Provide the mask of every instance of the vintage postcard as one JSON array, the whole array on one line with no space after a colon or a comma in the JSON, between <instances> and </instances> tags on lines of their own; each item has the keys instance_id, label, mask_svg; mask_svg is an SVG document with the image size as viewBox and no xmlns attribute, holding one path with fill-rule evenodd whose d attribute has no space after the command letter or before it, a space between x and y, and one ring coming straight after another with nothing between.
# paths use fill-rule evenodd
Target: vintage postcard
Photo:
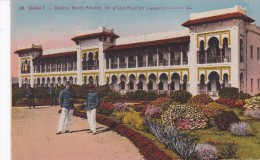
<instances>
[{"instance_id":1,"label":"vintage postcard","mask_svg":"<svg viewBox=\"0 0 260 160\"><path fill-rule=\"evenodd\" d=\"M208 159L260 159L260 13L258 0L212 0L208 1L198 0L128 0L124 1L108 0L11 0L11 63L12 85L11 150L12 160L135 160Z\"/></svg>"}]
</instances>

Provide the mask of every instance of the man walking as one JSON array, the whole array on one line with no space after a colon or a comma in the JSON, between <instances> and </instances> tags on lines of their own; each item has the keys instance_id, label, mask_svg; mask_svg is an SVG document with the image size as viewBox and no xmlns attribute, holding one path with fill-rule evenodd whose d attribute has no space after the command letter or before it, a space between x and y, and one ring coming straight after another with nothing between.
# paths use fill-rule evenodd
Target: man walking
<instances>
[{"instance_id":1,"label":"man walking","mask_svg":"<svg viewBox=\"0 0 260 160\"><path fill-rule=\"evenodd\" d=\"M34 96L34 92L33 87L32 89L30 85L29 84L26 90L26 95L28 99L28 105L30 110L33 105L33 108L35 108Z\"/></svg>"},{"instance_id":2,"label":"man walking","mask_svg":"<svg viewBox=\"0 0 260 160\"><path fill-rule=\"evenodd\" d=\"M89 93L87 94L86 101L86 106L85 108L87 116L88 123L90 127L90 132L88 133L93 133L94 136L96 133L96 110L98 106L100 101L99 96L99 94L95 91L94 90L94 84L90 84L88 85Z\"/></svg>"},{"instance_id":3,"label":"man walking","mask_svg":"<svg viewBox=\"0 0 260 160\"><path fill-rule=\"evenodd\" d=\"M48 93L50 94L51 106L55 105L56 107L56 93L55 89L53 85L53 83L51 83Z\"/></svg>"},{"instance_id":4,"label":"man walking","mask_svg":"<svg viewBox=\"0 0 260 160\"><path fill-rule=\"evenodd\" d=\"M65 85L65 89L63 89L60 93L59 98L61 109L61 113L59 121L58 129L57 130L57 134L61 134L65 129L65 133L69 133L70 125L71 125L71 121L74 109L74 103L76 99L74 92L70 89L70 82L67 82Z\"/></svg>"}]
</instances>

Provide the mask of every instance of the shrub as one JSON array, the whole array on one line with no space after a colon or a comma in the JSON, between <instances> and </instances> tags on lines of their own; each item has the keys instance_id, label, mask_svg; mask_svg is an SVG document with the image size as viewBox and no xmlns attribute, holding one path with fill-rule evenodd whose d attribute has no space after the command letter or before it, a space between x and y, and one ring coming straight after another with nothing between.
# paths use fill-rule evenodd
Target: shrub
<instances>
[{"instance_id":1,"label":"shrub","mask_svg":"<svg viewBox=\"0 0 260 160\"><path fill-rule=\"evenodd\" d=\"M128 109L128 107L123 103L117 103L113 104L114 107L114 111L127 111Z\"/></svg>"},{"instance_id":2,"label":"shrub","mask_svg":"<svg viewBox=\"0 0 260 160\"><path fill-rule=\"evenodd\" d=\"M130 111L125 113L123 119L123 123L128 124L133 127L137 129L144 130L144 120L140 115L138 112L131 110Z\"/></svg>"},{"instance_id":3,"label":"shrub","mask_svg":"<svg viewBox=\"0 0 260 160\"><path fill-rule=\"evenodd\" d=\"M135 92L127 92L125 95L125 99L128 100L136 100L136 96Z\"/></svg>"},{"instance_id":4,"label":"shrub","mask_svg":"<svg viewBox=\"0 0 260 160\"><path fill-rule=\"evenodd\" d=\"M163 122L166 126L170 126L175 127L181 129L194 129L205 128L208 126L209 120L200 110L196 108L189 105L190 104L185 105L181 104L173 104L175 105L171 105L171 106L168 110L163 113L161 117Z\"/></svg>"},{"instance_id":5,"label":"shrub","mask_svg":"<svg viewBox=\"0 0 260 160\"><path fill-rule=\"evenodd\" d=\"M246 105L245 103L244 107L247 111L248 110L260 110L260 96L256 97L253 97L246 100L245 101Z\"/></svg>"},{"instance_id":6,"label":"shrub","mask_svg":"<svg viewBox=\"0 0 260 160\"><path fill-rule=\"evenodd\" d=\"M113 103L111 102L101 101L101 102L98 108L98 113L103 114L101 115L109 116L113 113L114 109Z\"/></svg>"},{"instance_id":7,"label":"shrub","mask_svg":"<svg viewBox=\"0 0 260 160\"><path fill-rule=\"evenodd\" d=\"M231 87L225 87L227 88L223 88L219 93L219 96L222 98L233 98L231 99L236 98L237 98L239 94L238 89L239 88Z\"/></svg>"},{"instance_id":8,"label":"shrub","mask_svg":"<svg viewBox=\"0 0 260 160\"><path fill-rule=\"evenodd\" d=\"M195 148L196 156L199 158L197 159L204 160L208 160L217 159L217 149L213 146L209 144L197 144L196 149Z\"/></svg>"},{"instance_id":9,"label":"shrub","mask_svg":"<svg viewBox=\"0 0 260 160\"><path fill-rule=\"evenodd\" d=\"M247 93L239 93L238 98L239 99L244 101L245 100L251 98L251 95Z\"/></svg>"},{"instance_id":10,"label":"shrub","mask_svg":"<svg viewBox=\"0 0 260 160\"><path fill-rule=\"evenodd\" d=\"M230 126L230 129L232 133L233 134L237 136L244 136L249 135L251 131L251 127L245 122L240 122L236 123L232 123Z\"/></svg>"},{"instance_id":11,"label":"shrub","mask_svg":"<svg viewBox=\"0 0 260 160\"><path fill-rule=\"evenodd\" d=\"M189 100L189 103L194 104L202 105L206 105L212 102L213 102L213 100L209 95L205 94L199 94L201 95L197 95L193 97Z\"/></svg>"},{"instance_id":12,"label":"shrub","mask_svg":"<svg viewBox=\"0 0 260 160\"><path fill-rule=\"evenodd\" d=\"M155 100L158 96L156 92L152 92L150 90L147 94L145 99L148 101L150 101Z\"/></svg>"},{"instance_id":13,"label":"shrub","mask_svg":"<svg viewBox=\"0 0 260 160\"><path fill-rule=\"evenodd\" d=\"M161 108L156 106L148 105L147 107L144 115L149 118L160 118L161 116L161 112L162 112Z\"/></svg>"},{"instance_id":14,"label":"shrub","mask_svg":"<svg viewBox=\"0 0 260 160\"><path fill-rule=\"evenodd\" d=\"M95 90L99 93L100 97L101 98L102 98L108 95L108 93L112 92L112 91L107 84L106 85L95 87Z\"/></svg>"},{"instance_id":15,"label":"shrub","mask_svg":"<svg viewBox=\"0 0 260 160\"><path fill-rule=\"evenodd\" d=\"M113 114L116 118L116 119L119 123L123 123L123 119L125 115L126 112L122 111L123 112L119 111L117 112L113 112Z\"/></svg>"},{"instance_id":16,"label":"shrub","mask_svg":"<svg viewBox=\"0 0 260 160\"><path fill-rule=\"evenodd\" d=\"M215 124L216 124L218 129L222 131L225 131L229 129L231 123L235 123L240 121L240 120L235 114L233 111L225 111L221 114L217 115L214 119Z\"/></svg>"},{"instance_id":17,"label":"shrub","mask_svg":"<svg viewBox=\"0 0 260 160\"><path fill-rule=\"evenodd\" d=\"M207 104L208 105L202 107L202 112L209 118L213 118L218 115L223 113L225 111L226 107L226 106L223 105L215 102L214 102Z\"/></svg>"},{"instance_id":18,"label":"shrub","mask_svg":"<svg viewBox=\"0 0 260 160\"><path fill-rule=\"evenodd\" d=\"M139 90L135 92L136 97L135 95L136 99L137 100L141 101L146 100L147 92L145 91L141 91Z\"/></svg>"},{"instance_id":19,"label":"shrub","mask_svg":"<svg viewBox=\"0 0 260 160\"><path fill-rule=\"evenodd\" d=\"M171 99L175 102L183 104L183 103L187 103L192 96L192 94L187 91L181 90L177 91L174 91L171 96Z\"/></svg>"},{"instance_id":20,"label":"shrub","mask_svg":"<svg viewBox=\"0 0 260 160\"><path fill-rule=\"evenodd\" d=\"M260 93L258 93L254 96L256 97L260 96Z\"/></svg>"},{"instance_id":21,"label":"shrub","mask_svg":"<svg viewBox=\"0 0 260 160\"><path fill-rule=\"evenodd\" d=\"M167 97L160 97L162 98L157 98L157 99L151 102L151 105L157 106L161 107L162 106L166 103L173 102L173 100Z\"/></svg>"},{"instance_id":22,"label":"shrub","mask_svg":"<svg viewBox=\"0 0 260 160\"><path fill-rule=\"evenodd\" d=\"M120 93L116 92L113 91L113 92L108 93L106 97L104 97L104 100L109 102L113 102L113 103L117 102L121 100L121 96Z\"/></svg>"},{"instance_id":23,"label":"shrub","mask_svg":"<svg viewBox=\"0 0 260 160\"><path fill-rule=\"evenodd\" d=\"M175 128L171 127L167 127L161 124L155 122L150 119L146 119L145 121L146 125L151 133L154 135L171 150L176 151L181 155L183 159L191 159L192 153L194 152L196 144L194 139L190 137L185 134L180 132Z\"/></svg>"},{"instance_id":24,"label":"shrub","mask_svg":"<svg viewBox=\"0 0 260 160\"><path fill-rule=\"evenodd\" d=\"M250 117L260 119L260 110L249 110L245 111L244 115Z\"/></svg>"}]
</instances>

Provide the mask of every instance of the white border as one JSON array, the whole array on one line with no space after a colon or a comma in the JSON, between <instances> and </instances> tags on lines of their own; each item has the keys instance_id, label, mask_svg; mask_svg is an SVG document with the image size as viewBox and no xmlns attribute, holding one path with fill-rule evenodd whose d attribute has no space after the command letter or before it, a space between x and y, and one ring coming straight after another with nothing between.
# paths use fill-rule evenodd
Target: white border
<instances>
[{"instance_id":1,"label":"white border","mask_svg":"<svg viewBox=\"0 0 260 160\"><path fill-rule=\"evenodd\" d=\"M0 159L3 160L7 160L11 159L11 126L10 128L11 120L11 88L10 61L11 57L10 52L10 0L0 0L0 103L0 155Z\"/></svg>"}]
</instances>

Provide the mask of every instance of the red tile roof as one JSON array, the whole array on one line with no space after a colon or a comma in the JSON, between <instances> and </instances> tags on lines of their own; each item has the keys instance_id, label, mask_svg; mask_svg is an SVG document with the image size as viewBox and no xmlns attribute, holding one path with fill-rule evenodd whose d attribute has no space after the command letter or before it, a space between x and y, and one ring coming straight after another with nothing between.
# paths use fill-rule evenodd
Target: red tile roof
<instances>
[{"instance_id":1,"label":"red tile roof","mask_svg":"<svg viewBox=\"0 0 260 160\"><path fill-rule=\"evenodd\" d=\"M183 36L185 37L181 37L166 39L151 41L135 43L127 44L118 45L107 48L104 52L108 52L120 50L126 49L139 48L150 46L154 46L168 44L176 43L189 42L190 40L190 36Z\"/></svg>"},{"instance_id":2,"label":"red tile roof","mask_svg":"<svg viewBox=\"0 0 260 160\"><path fill-rule=\"evenodd\" d=\"M192 25L194 25L210 22L225 20L234 19L241 19L247 22L254 22L255 20L250 17L239 12L233 12L235 13L230 13L214 16L202 18L199 19L189 20L182 24L182 26L188 27Z\"/></svg>"},{"instance_id":3,"label":"red tile roof","mask_svg":"<svg viewBox=\"0 0 260 160\"><path fill-rule=\"evenodd\" d=\"M72 56L77 54L77 51L72 51L70 52L66 52L53 54L43 55L36 58L34 60L46 59L51 58L55 58L67 56Z\"/></svg>"},{"instance_id":4,"label":"red tile roof","mask_svg":"<svg viewBox=\"0 0 260 160\"><path fill-rule=\"evenodd\" d=\"M71 39L72 40L74 41L84 39L88 39L101 36L107 36L115 38L116 38L120 37L114 33L104 32L101 32L97 33L87 34L85 35L77 36Z\"/></svg>"},{"instance_id":5,"label":"red tile roof","mask_svg":"<svg viewBox=\"0 0 260 160\"><path fill-rule=\"evenodd\" d=\"M24 49L17 50L13 53L19 54L20 53L30 52L37 51L42 52L42 48L28 48Z\"/></svg>"}]
</instances>

